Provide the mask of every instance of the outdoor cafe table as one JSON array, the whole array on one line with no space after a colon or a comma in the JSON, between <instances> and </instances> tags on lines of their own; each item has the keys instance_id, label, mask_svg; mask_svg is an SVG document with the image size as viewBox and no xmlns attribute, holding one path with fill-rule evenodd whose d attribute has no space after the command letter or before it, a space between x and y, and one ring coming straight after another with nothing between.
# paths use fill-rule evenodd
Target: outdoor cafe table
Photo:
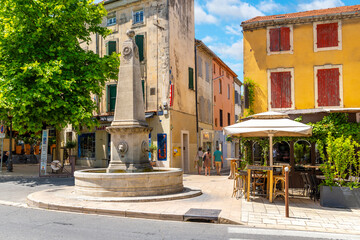
<instances>
[{"instance_id":1,"label":"outdoor cafe table","mask_svg":"<svg viewBox=\"0 0 360 240\"><path fill-rule=\"evenodd\" d=\"M278 165L268 166L248 165L247 168L248 177L247 180L247 201L250 201L250 187L252 175L251 174L252 171L266 171L267 173L267 180L268 178L267 185L267 194L269 198L269 202L273 202L273 169L277 167L281 168L284 166Z\"/></svg>"}]
</instances>

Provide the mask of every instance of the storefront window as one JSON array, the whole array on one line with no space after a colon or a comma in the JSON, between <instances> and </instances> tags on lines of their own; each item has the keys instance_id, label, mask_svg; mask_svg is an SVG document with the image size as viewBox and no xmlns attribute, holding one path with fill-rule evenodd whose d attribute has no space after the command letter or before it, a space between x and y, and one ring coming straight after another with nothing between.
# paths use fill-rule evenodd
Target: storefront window
<instances>
[{"instance_id":1,"label":"storefront window","mask_svg":"<svg viewBox=\"0 0 360 240\"><path fill-rule=\"evenodd\" d=\"M95 133L87 133L79 135L79 148L78 157L81 158L95 158Z\"/></svg>"}]
</instances>

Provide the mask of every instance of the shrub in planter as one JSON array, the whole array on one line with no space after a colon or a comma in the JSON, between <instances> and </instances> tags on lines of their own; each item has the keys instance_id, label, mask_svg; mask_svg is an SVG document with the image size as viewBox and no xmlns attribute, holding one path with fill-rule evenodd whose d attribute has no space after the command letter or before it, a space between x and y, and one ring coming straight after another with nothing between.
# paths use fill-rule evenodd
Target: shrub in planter
<instances>
[{"instance_id":1,"label":"shrub in planter","mask_svg":"<svg viewBox=\"0 0 360 240\"><path fill-rule=\"evenodd\" d=\"M320 202L322 206L335 207L360 207L360 194L358 193L360 185L359 179L360 175L360 152L357 150L360 146L356 141L352 140L351 136L347 138L343 136L335 139L330 133L326 140L326 146L323 142L319 141L318 142L319 149L321 149L320 154L323 159L326 159L321 167L322 172L324 173L325 179L320 189Z\"/></svg>"}]
</instances>

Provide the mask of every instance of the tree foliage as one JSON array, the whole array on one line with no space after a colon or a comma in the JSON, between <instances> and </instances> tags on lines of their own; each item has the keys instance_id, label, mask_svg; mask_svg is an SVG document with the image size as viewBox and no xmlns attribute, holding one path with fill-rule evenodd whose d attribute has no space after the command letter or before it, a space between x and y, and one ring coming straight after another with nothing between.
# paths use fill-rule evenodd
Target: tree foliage
<instances>
[{"instance_id":1,"label":"tree foliage","mask_svg":"<svg viewBox=\"0 0 360 240\"><path fill-rule=\"evenodd\" d=\"M0 118L5 119L8 114L12 115L14 128L21 133L28 132L37 132L42 129L44 125L50 125L59 130L70 124L77 129L81 124L90 127L94 126L95 121L92 117L97 106L92 97L101 94L106 81L110 79L117 79L119 59L115 54L101 58L96 53L82 49L80 43L88 44L91 40L91 35L96 33L103 37L107 36L111 32L100 25L106 12L102 5L94 5L91 0L0 0Z\"/></svg>"}]
</instances>

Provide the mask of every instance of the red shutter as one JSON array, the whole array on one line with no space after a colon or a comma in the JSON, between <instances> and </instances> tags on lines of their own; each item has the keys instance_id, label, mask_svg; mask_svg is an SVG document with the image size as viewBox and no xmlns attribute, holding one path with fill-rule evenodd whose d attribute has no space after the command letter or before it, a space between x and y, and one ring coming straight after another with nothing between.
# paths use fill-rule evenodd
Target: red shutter
<instances>
[{"instance_id":1,"label":"red shutter","mask_svg":"<svg viewBox=\"0 0 360 240\"><path fill-rule=\"evenodd\" d=\"M280 29L278 28L274 28L269 30L270 40L270 50L271 52L276 51L280 51Z\"/></svg>"},{"instance_id":2,"label":"red shutter","mask_svg":"<svg viewBox=\"0 0 360 240\"><path fill-rule=\"evenodd\" d=\"M280 42L280 50L283 51L289 51L290 49L290 28L288 27L281 27L280 30L281 35Z\"/></svg>"},{"instance_id":3,"label":"red shutter","mask_svg":"<svg viewBox=\"0 0 360 240\"><path fill-rule=\"evenodd\" d=\"M337 68L333 68L329 69L319 69L317 74L318 80L318 106L339 106L340 104L339 80L339 74L340 76L339 69Z\"/></svg>"},{"instance_id":4,"label":"red shutter","mask_svg":"<svg viewBox=\"0 0 360 240\"><path fill-rule=\"evenodd\" d=\"M320 48L331 47L338 46L338 23L328 23L324 24L318 24L317 27L317 47Z\"/></svg>"},{"instance_id":5,"label":"red shutter","mask_svg":"<svg viewBox=\"0 0 360 240\"><path fill-rule=\"evenodd\" d=\"M270 77L271 79L271 107L274 108L281 108L281 87L282 83L281 78L281 72L272 72Z\"/></svg>"},{"instance_id":6,"label":"red shutter","mask_svg":"<svg viewBox=\"0 0 360 240\"><path fill-rule=\"evenodd\" d=\"M282 72L281 75L281 83L282 81L281 90L281 107L284 108L291 108L292 103L291 98L291 72Z\"/></svg>"}]
</instances>

